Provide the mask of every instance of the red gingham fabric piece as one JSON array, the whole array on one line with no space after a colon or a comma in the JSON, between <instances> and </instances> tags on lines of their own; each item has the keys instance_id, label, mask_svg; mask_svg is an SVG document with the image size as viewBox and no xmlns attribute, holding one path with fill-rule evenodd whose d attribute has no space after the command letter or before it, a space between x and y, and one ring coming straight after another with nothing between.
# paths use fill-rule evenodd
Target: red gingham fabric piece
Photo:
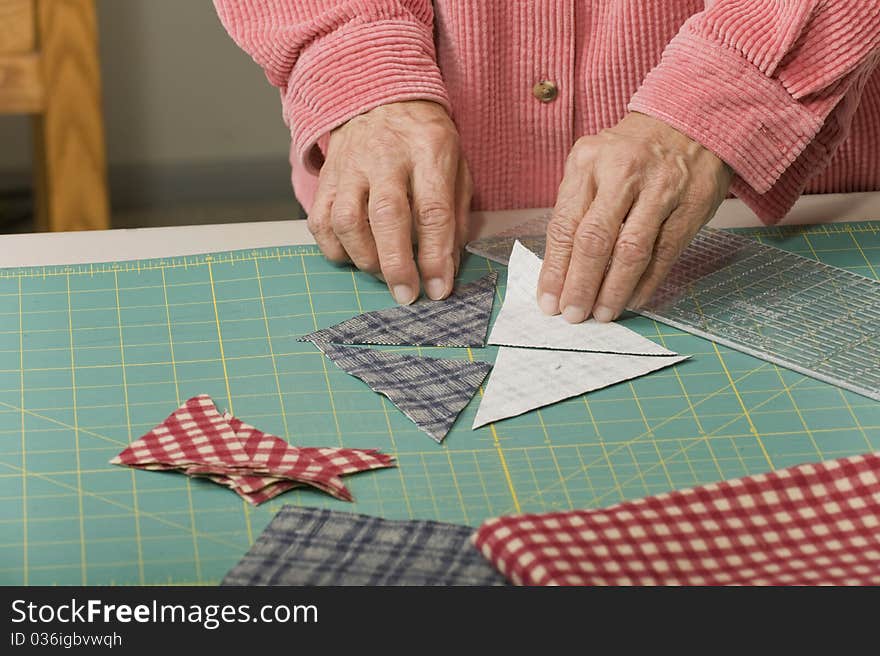
<instances>
[{"instance_id":1,"label":"red gingham fabric piece","mask_svg":"<svg viewBox=\"0 0 880 656\"><path fill-rule=\"evenodd\" d=\"M315 461L335 469L338 476L376 469L394 466L394 458L375 449L359 449L324 447L298 447L303 453Z\"/></svg>"},{"instance_id":2,"label":"red gingham fabric piece","mask_svg":"<svg viewBox=\"0 0 880 656\"><path fill-rule=\"evenodd\" d=\"M292 447L279 437L265 433L227 413L223 416L229 421L230 425L242 441L246 454L253 461L273 464L291 464L298 458L305 458L333 472L338 476L374 469L392 466L395 459L374 449L367 450L329 447Z\"/></svg>"},{"instance_id":3,"label":"red gingham fabric piece","mask_svg":"<svg viewBox=\"0 0 880 656\"><path fill-rule=\"evenodd\" d=\"M303 486L300 484L289 481L281 481L274 484L270 484L261 490L250 493L246 493L236 490L242 498L254 506L259 505L291 489Z\"/></svg>"},{"instance_id":4,"label":"red gingham fabric piece","mask_svg":"<svg viewBox=\"0 0 880 656\"><path fill-rule=\"evenodd\" d=\"M205 477L221 485L228 487L234 491L245 500L253 505L258 505L267 501L290 489L302 487L301 483L284 479L272 479L273 481L261 489L251 492L244 492L230 477L222 475L202 475Z\"/></svg>"},{"instance_id":5,"label":"red gingham fabric piece","mask_svg":"<svg viewBox=\"0 0 880 656\"><path fill-rule=\"evenodd\" d=\"M486 521L473 537L476 547L514 584L529 585L880 585L880 453L806 465L623 503L604 509L502 517Z\"/></svg>"},{"instance_id":6,"label":"red gingham fabric piece","mask_svg":"<svg viewBox=\"0 0 880 656\"><path fill-rule=\"evenodd\" d=\"M265 433L229 414L221 415L208 395L200 395L189 400L162 423L121 452L111 463L157 471L178 470L192 476L202 476L232 489L246 500L256 505L304 483L344 500L353 501L351 494L340 479L340 475L394 465L394 458L373 450L293 447L279 437Z\"/></svg>"},{"instance_id":7,"label":"red gingham fabric piece","mask_svg":"<svg viewBox=\"0 0 880 656\"><path fill-rule=\"evenodd\" d=\"M182 468L187 465L232 464L246 464L249 459L235 432L223 416L219 413L210 397L206 395L199 395L188 400L159 425L130 445L112 460L112 464L135 466L142 464L160 465L168 469Z\"/></svg>"},{"instance_id":8,"label":"red gingham fabric piece","mask_svg":"<svg viewBox=\"0 0 880 656\"><path fill-rule=\"evenodd\" d=\"M282 479L290 479L312 485L340 499L350 501L352 496L334 470L318 463L277 436L266 433L226 413L225 417L236 434L250 462L248 469L252 475L236 476L233 471L231 477L236 484L236 488L247 494L253 494Z\"/></svg>"},{"instance_id":9,"label":"red gingham fabric piece","mask_svg":"<svg viewBox=\"0 0 880 656\"><path fill-rule=\"evenodd\" d=\"M246 469L199 465L187 467L182 471L191 476L206 477L215 481L219 478L226 478L229 482L228 487L243 495L255 493L281 481L301 483L314 487L342 500L352 501L353 497L339 478L326 473L322 475L312 472L300 474L294 469L254 467Z\"/></svg>"},{"instance_id":10,"label":"red gingham fabric piece","mask_svg":"<svg viewBox=\"0 0 880 656\"><path fill-rule=\"evenodd\" d=\"M279 437L265 433L226 412L224 416L243 443L245 451L253 462L265 463L267 467L264 477L247 477L247 481L237 478L239 493L249 494L252 499L261 498L258 504L298 485L290 481L279 480L288 476L297 480L311 480L313 485L343 500L352 500L350 493L338 478L342 475L379 468L393 466L394 459L375 450L368 450L322 447L292 447ZM292 467L296 476L278 469L283 466ZM312 472L320 472L320 477L313 477Z\"/></svg>"},{"instance_id":11,"label":"red gingham fabric piece","mask_svg":"<svg viewBox=\"0 0 880 656\"><path fill-rule=\"evenodd\" d=\"M338 476L374 469L394 466L394 457L373 450L369 450L323 447L295 447L302 453L310 457L314 461L322 464L335 471ZM243 477L207 476L217 482L232 488L250 503L257 505L269 500L290 489L302 486L298 482L270 477L248 477L266 483L264 487L247 492L235 483ZM232 421L241 421L233 417Z\"/></svg>"},{"instance_id":12,"label":"red gingham fabric piece","mask_svg":"<svg viewBox=\"0 0 880 656\"><path fill-rule=\"evenodd\" d=\"M351 494L333 470L324 468L305 457L300 458L281 438L269 436L236 419L242 434L238 433L225 416L221 415L208 395L200 395L190 399L158 426L121 452L111 463L158 470L179 469L192 476L210 474L213 481L224 476L229 482L228 486L252 503L256 497L252 494L282 479L293 479L313 486L343 500L352 501ZM290 487L279 486L272 496L279 494ZM246 448L250 439L250 451Z\"/></svg>"}]
</instances>

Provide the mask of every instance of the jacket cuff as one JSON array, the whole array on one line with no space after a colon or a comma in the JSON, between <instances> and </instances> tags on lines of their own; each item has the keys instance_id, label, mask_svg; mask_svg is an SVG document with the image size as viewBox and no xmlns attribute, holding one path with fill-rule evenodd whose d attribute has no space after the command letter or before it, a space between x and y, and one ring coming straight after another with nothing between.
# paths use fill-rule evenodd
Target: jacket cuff
<instances>
[{"instance_id":1,"label":"jacket cuff","mask_svg":"<svg viewBox=\"0 0 880 656\"><path fill-rule=\"evenodd\" d=\"M323 163L322 145L326 147L326 134L354 117L381 105L399 101L426 100L436 102L449 111L450 105L440 71L436 63L432 32L425 25L399 20L386 20L374 22L348 25L316 40L301 55L292 73L283 98L284 120L290 128L295 155L309 172L317 173Z\"/></svg>"},{"instance_id":2,"label":"jacket cuff","mask_svg":"<svg viewBox=\"0 0 880 656\"><path fill-rule=\"evenodd\" d=\"M651 71L629 103L628 109L649 115L670 125L712 151L728 164L742 180L758 194L767 193L807 147L822 127L822 121L794 99L778 80L767 76L733 48L692 32L686 26L666 47L659 65Z\"/></svg>"}]
</instances>

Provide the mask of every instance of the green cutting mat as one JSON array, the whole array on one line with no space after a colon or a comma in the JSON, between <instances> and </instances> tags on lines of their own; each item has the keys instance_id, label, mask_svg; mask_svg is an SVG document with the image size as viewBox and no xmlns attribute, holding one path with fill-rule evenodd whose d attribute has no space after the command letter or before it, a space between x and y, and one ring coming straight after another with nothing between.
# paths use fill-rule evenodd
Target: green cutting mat
<instances>
[{"instance_id":1,"label":"green cutting mat","mask_svg":"<svg viewBox=\"0 0 880 656\"><path fill-rule=\"evenodd\" d=\"M880 404L639 317L627 319L626 325L676 351L695 356L679 366L471 432L476 401L469 406L442 447L435 444L384 399L325 360L311 344L296 342L297 336L391 302L383 286L370 277L328 264L311 246L102 265L0 270L0 584L104 584L215 583L238 560L282 503L323 506L396 518L428 518L472 524L501 513L604 506L626 499L791 465L880 449ZM170 413L181 400L204 392L245 420L299 444L380 448L399 457L399 468L347 478L357 502L350 505L311 491L295 491L254 510L225 488L177 474L142 472L109 465L107 460ZM770 243L875 278L880 267L880 223L750 232ZM447 357L493 360L495 349L425 349L408 350ZM462 277L471 281L496 266L470 256Z\"/></svg>"}]
</instances>

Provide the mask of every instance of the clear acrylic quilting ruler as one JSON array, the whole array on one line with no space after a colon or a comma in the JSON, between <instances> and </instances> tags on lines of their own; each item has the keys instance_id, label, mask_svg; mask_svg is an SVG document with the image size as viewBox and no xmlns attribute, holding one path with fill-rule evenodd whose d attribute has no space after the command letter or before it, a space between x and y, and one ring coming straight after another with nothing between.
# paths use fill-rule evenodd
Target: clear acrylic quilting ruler
<instances>
[{"instance_id":1,"label":"clear acrylic quilting ruler","mask_svg":"<svg viewBox=\"0 0 880 656\"><path fill-rule=\"evenodd\" d=\"M764 244L748 237L705 227L683 254L654 296L636 312L652 319L880 401L880 282ZM521 230L517 227L503 234L471 243L467 250L505 264L518 231L528 237L520 240L540 255L545 245L536 223Z\"/></svg>"}]
</instances>

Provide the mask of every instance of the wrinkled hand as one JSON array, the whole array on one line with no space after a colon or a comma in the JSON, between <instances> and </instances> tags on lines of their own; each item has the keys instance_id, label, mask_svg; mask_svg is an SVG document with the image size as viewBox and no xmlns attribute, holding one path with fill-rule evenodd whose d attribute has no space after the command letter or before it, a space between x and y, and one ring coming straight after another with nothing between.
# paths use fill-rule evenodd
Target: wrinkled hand
<instances>
[{"instance_id":1,"label":"wrinkled hand","mask_svg":"<svg viewBox=\"0 0 880 656\"><path fill-rule=\"evenodd\" d=\"M421 278L427 295L434 300L445 298L451 292L466 234L467 216L471 198L471 179L459 149L459 137L453 122L441 106L427 101L411 101L381 106L352 119L332 132L308 224L323 253L335 262L351 262L360 269L382 277L398 303L407 304L418 298ZM413 253L413 225L418 239L418 268Z\"/></svg>"},{"instance_id":2,"label":"wrinkled hand","mask_svg":"<svg viewBox=\"0 0 880 656\"><path fill-rule=\"evenodd\" d=\"M568 322L577 323L592 315L599 321L612 321L627 307L637 307L646 301L700 228L709 221L726 195L733 173L716 155L664 123L644 115L630 113L613 128L578 140L570 153L547 234L547 246L538 288L538 304L546 314L561 313Z\"/></svg>"}]
</instances>

